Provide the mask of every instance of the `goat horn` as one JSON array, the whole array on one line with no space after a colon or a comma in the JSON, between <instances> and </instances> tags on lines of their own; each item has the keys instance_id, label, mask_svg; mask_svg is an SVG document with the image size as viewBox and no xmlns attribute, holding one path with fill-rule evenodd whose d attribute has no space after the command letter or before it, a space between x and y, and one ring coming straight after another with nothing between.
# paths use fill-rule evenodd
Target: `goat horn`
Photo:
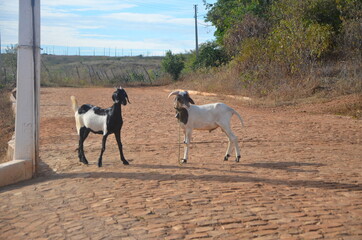
<instances>
[{"instance_id":1,"label":"goat horn","mask_svg":"<svg viewBox=\"0 0 362 240\"><path fill-rule=\"evenodd\" d=\"M168 96L168 98L173 95L178 95L180 91L175 91L171 92Z\"/></svg>"}]
</instances>

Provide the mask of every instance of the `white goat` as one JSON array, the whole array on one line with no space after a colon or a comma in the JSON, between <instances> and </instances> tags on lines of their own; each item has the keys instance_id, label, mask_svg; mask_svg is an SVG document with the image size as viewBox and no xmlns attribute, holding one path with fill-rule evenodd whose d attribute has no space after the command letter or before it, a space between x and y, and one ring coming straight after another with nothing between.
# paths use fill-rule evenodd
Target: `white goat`
<instances>
[{"instance_id":1,"label":"white goat","mask_svg":"<svg viewBox=\"0 0 362 240\"><path fill-rule=\"evenodd\" d=\"M240 151L237 138L231 130L230 123L231 118L234 114L238 117L244 127L243 119L235 110L223 103L215 103L203 105L189 105L195 103L190 97L188 91L172 91L168 97L176 94L174 105L177 112L176 116L179 120L180 124L184 131L185 139L184 143L186 144L183 159L181 159L181 163L186 163L188 159L189 146L191 139L193 129L200 130L207 130L212 131L219 127L227 136L229 140L227 150L224 159L226 162L230 156L233 147L235 148L236 162L240 162Z\"/></svg>"}]
</instances>

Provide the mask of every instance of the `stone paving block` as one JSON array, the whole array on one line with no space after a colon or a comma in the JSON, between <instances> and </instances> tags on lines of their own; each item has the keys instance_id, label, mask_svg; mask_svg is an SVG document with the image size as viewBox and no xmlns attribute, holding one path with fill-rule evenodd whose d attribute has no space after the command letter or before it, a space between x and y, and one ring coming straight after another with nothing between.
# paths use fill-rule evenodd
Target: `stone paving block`
<instances>
[{"instance_id":1,"label":"stone paving block","mask_svg":"<svg viewBox=\"0 0 362 240\"><path fill-rule=\"evenodd\" d=\"M208 227L196 227L194 230L195 233L200 233L205 232L207 233L215 229L213 228L215 227L211 227L207 226Z\"/></svg>"},{"instance_id":2,"label":"stone paving block","mask_svg":"<svg viewBox=\"0 0 362 240\"><path fill-rule=\"evenodd\" d=\"M323 235L321 233L314 231L312 232L307 232L300 235L299 236L303 239L319 239L323 238Z\"/></svg>"},{"instance_id":3,"label":"stone paving block","mask_svg":"<svg viewBox=\"0 0 362 240\"><path fill-rule=\"evenodd\" d=\"M226 224L223 224L221 225L222 229L226 230L237 229L241 228L242 226L242 224L240 223L230 223Z\"/></svg>"},{"instance_id":4,"label":"stone paving block","mask_svg":"<svg viewBox=\"0 0 362 240\"><path fill-rule=\"evenodd\" d=\"M73 236L73 234L70 236L69 237L70 240L85 240L92 239L86 235L82 233L78 234L74 234Z\"/></svg>"},{"instance_id":5,"label":"stone paving block","mask_svg":"<svg viewBox=\"0 0 362 240\"><path fill-rule=\"evenodd\" d=\"M172 234L171 236L167 236L163 239L168 240L182 240L186 237L185 236L184 234Z\"/></svg>"},{"instance_id":6,"label":"stone paving block","mask_svg":"<svg viewBox=\"0 0 362 240\"><path fill-rule=\"evenodd\" d=\"M278 235L266 235L262 236L257 236L252 239L254 240L273 240L278 239L277 236Z\"/></svg>"},{"instance_id":7,"label":"stone paving block","mask_svg":"<svg viewBox=\"0 0 362 240\"><path fill-rule=\"evenodd\" d=\"M187 234L185 237L185 239L202 239L207 238L209 237L208 233L194 233L190 234Z\"/></svg>"}]
</instances>

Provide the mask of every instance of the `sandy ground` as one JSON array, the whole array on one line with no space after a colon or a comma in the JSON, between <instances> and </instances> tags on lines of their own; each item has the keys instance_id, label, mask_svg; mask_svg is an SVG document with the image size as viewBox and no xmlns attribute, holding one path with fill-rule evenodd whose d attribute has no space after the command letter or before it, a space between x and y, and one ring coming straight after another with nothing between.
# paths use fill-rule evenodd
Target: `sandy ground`
<instances>
[{"instance_id":1,"label":"sandy ground","mask_svg":"<svg viewBox=\"0 0 362 240\"><path fill-rule=\"evenodd\" d=\"M73 94L80 104L88 103L104 107L110 107L113 88L42 88L41 93L41 117L39 178L0 189L0 239L33 239L37 238L58 239L70 238L81 239L250 239L362 239L362 121L346 117L314 113L312 105L299 108L256 108L243 101L223 96L191 95L197 104L221 101L231 106L243 116L245 124L244 129L236 117L232 119L233 132L238 136L241 148L241 159L239 163L223 160L227 145L227 138L219 129L210 133L206 131L194 131L188 164L179 166L179 130L173 107L173 101L167 98L169 91L163 87L126 88L131 104L122 107L124 123L122 135L125 156L131 165L125 167L120 161L116 142L112 134L108 139L102 169L96 166L101 147L101 135L90 134L85 144L88 166L79 163L76 150L78 142L70 99Z\"/></svg>"}]
</instances>

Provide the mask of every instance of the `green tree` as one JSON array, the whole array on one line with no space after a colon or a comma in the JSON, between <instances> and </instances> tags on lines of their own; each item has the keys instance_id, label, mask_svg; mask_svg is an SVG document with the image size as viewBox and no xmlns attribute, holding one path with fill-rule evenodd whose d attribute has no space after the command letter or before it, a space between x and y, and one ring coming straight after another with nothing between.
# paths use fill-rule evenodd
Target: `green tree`
<instances>
[{"instance_id":1,"label":"green tree","mask_svg":"<svg viewBox=\"0 0 362 240\"><path fill-rule=\"evenodd\" d=\"M214 34L218 43L222 44L225 35L228 30L238 23L242 21L245 15L249 13L259 17L265 17L269 7L274 0L219 0L213 4L208 4L206 0L204 0L204 4L208 10L205 20L212 23L216 28L216 30Z\"/></svg>"},{"instance_id":2,"label":"green tree","mask_svg":"<svg viewBox=\"0 0 362 240\"><path fill-rule=\"evenodd\" d=\"M252 39L261 38L265 38L269 32L270 25L265 19L249 13L244 16L243 20L237 23L231 28L227 30L224 36L223 41L223 45L227 53L230 57L234 57L239 54L242 50L243 41L249 38L254 38Z\"/></svg>"},{"instance_id":3,"label":"green tree","mask_svg":"<svg viewBox=\"0 0 362 240\"><path fill-rule=\"evenodd\" d=\"M166 52L166 56L163 59L161 63L163 70L172 76L173 80L178 80L182 71L185 65L184 62L184 57L180 54L174 55L170 50Z\"/></svg>"}]
</instances>

